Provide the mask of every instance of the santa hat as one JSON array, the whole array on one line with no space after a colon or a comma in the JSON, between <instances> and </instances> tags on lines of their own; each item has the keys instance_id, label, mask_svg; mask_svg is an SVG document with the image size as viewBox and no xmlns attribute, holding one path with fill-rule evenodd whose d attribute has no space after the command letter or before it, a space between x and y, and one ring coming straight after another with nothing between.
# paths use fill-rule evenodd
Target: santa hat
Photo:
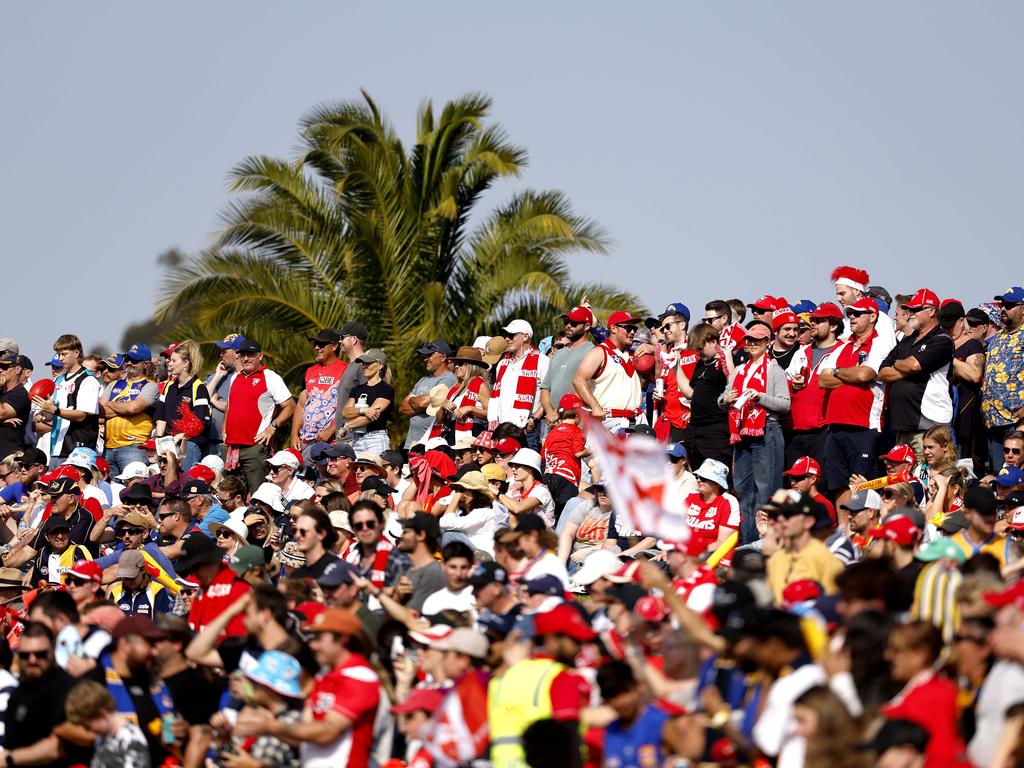
<instances>
[{"instance_id":1,"label":"santa hat","mask_svg":"<svg viewBox=\"0 0 1024 768\"><path fill-rule=\"evenodd\" d=\"M869 281L869 276L867 271L848 266L838 266L831 274L831 282L844 285L866 292Z\"/></svg>"}]
</instances>

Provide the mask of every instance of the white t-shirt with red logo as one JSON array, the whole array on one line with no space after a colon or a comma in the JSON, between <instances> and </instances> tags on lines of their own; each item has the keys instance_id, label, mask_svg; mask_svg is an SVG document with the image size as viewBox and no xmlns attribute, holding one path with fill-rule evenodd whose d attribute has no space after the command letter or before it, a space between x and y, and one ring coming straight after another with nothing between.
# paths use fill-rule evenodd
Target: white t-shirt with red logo
<instances>
[{"instance_id":1,"label":"white t-shirt with red logo","mask_svg":"<svg viewBox=\"0 0 1024 768\"><path fill-rule=\"evenodd\" d=\"M305 375L305 388L306 396L299 433L300 439L305 443L314 442L318 433L325 427L334 423L337 405L339 384L347 366L346 362L338 359L326 366L315 364L308 368Z\"/></svg>"},{"instance_id":2,"label":"white t-shirt with red logo","mask_svg":"<svg viewBox=\"0 0 1024 768\"><path fill-rule=\"evenodd\" d=\"M301 761L304 768L364 768L368 767L373 738L373 727L380 696L379 680L375 671L361 655L353 654L338 667L318 676L315 680L302 716L304 722L321 722L329 712L334 711L353 723L337 740L324 745L304 741L300 747Z\"/></svg>"},{"instance_id":3,"label":"white t-shirt with red logo","mask_svg":"<svg viewBox=\"0 0 1024 768\"><path fill-rule=\"evenodd\" d=\"M725 527L733 531L738 530L740 523L740 511L738 501L732 494L725 493L708 502L704 501L699 493L693 493L686 499L689 527L693 536L701 538L709 546L718 540L721 528Z\"/></svg>"},{"instance_id":4,"label":"white t-shirt with red logo","mask_svg":"<svg viewBox=\"0 0 1024 768\"><path fill-rule=\"evenodd\" d=\"M254 445L256 436L268 427L274 414L275 406L283 404L291 398L291 394L281 377L277 373L265 368L260 368L251 374L237 373L230 388L229 403L225 419L225 442L230 445Z\"/></svg>"}]
</instances>

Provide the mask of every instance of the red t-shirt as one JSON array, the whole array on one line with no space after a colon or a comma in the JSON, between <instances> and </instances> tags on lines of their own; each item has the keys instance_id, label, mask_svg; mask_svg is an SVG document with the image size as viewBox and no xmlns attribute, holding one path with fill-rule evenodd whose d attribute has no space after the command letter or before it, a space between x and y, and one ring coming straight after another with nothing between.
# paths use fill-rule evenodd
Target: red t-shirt
<instances>
[{"instance_id":1,"label":"red t-shirt","mask_svg":"<svg viewBox=\"0 0 1024 768\"><path fill-rule=\"evenodd\" d=\"M693 535L703 540L708 547L718 540L720 527L724 527L734 530L738 530L740 523L740 512L737 501L733 496L726 494L717 497L709 502L705 502L699 493L693 493L685 500L688 507L688 524Z\"/></svg>"},{"instance_id":2,"label":"red t-shirt","mask_svg":"<svg viewBox=\"0 0 1024 768\"><path fill-rule=\"evenodd\" d=\"M690 408L683 403L683 399L679 391L676 376L676 364L681 365L686 376L691 379L700 355L696 350L680 350L670 353L663 354L663 364L662 379L664 383L664 399L662 407L662 413L673 427L685 429L689 425L690 413Z\"/></svg>"},{"instance_id":3,"label":"red t-shirt","mask_svg":"<svg viewBox=\"0 0 1024 768\"><path fill-rule=\"evenodd\" d=\"M198 633L228 607L250 590L250 586L238 578L228 566L224 565L209 585L198 594L189 613L189 625L194 632ZM232 619L222 637L243 636L247 634L244 624L244 611Z\"/></svg>"},{"instance_id":4,"label":"red t-shirt","mask_svg":"<svg viewBox=\"0 0 1024 768\"><path fill-rule=\"evenodd\" d=\"M233 378L229 393L229 402L225 418L225 442L230 445L254 445L256 436L269 425L273 417L276 405L285 403L291 396L280 375L266 368L260 368L251 374L240 372Z\"/></svg>"},{"instance_id":5,"label":"red t-shirt","mask_svg":"<svg viewBox=\"0 0 1024 768\"><path fill-rule=\"evenodd\" d=\"M564 721L569 720L579 720L581 709L590 703L590 684L584 677L573 670L567 669L559 673L552 682L550 693L552 708L552 719Z\"/></svg>"},{"instance_id":6,"label":"red t-shirt","mask_svg":"<svg viewBox=\"0 0 1024 768\"><path fill-rule=\"evenodd\" d=\"M379 701L379 680L375 671L361 655L353 654L338 667L320 675L315 680L307 702L303 718L319 722L331 711L336 712L353 723L336 741L324 745L302 744L302 764L318 766L343 766L349 768L364 768L368 765L373 739L373 726Z\"/></svg>"},{"instance_id":7,"label":"red t-shirt","mask_svg":"<svg viewBox=\"0 0 1024 768\"><path fill-rule=\"evenodd\" d=\"M825 400L824 423L828 425L847 425L880 430L884 393L882 388L873 384L867 386L844 383L841 387L828 391ZM873 331L871 336L859 347L855 347L855 342L851 339L829 355L830 362L824 365L834 368L848 368L863 365L867 365L877 371L884 357L881 353L881 347L876 346L880 337Z\"/></svg>"},{"instance_id":8,"label":"red t-shirt","mask_svg":"<svg viewBox=\"0 0 1024 768\"><path fill-rule=\"evenodd\" d=\"M576 486L580 482L581 462L576 454L585 449L585 437L578 425L571 423L558 423L549 433L543 444L543 456L545 464L545 472L555 474L565 478Z\"/></svg>"}]
</instances>

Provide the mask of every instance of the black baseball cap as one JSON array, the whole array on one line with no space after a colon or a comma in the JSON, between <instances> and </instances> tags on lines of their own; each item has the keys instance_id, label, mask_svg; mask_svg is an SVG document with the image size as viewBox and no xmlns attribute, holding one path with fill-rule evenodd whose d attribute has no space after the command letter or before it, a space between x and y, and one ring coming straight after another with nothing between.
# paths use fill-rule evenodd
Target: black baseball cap
<instances>
[{"instance_id":1,"label":"black baseball cap","mask_svg":"<svg viewBox=\"0 0 1024 768\"><path fill-rule=\"evenodd\" d=\"M46 465L48 460L46 455L42 450L35 448L26 448L16 462L23 467L34 465Z\"/></svg>"},{"instance_id":2,"label":"black baseball cap","mask_svg":"<svg viewBox=\"0 0 1024 768\"><path fill-rule=\"evenodd\" d=\"M453 357L454 351L448 342L443 339L436 339L417 349L417 353L422 356L428 356L436 352L440 353L446 357Z\"/></svg>"},{"instance_id":3,"label":"black baseball cap","mask_svg":"<svg viewBox=\"0 0 1024 768\"><path fill-rule=\"evenodd\" d=\"M337 344L340 340L340 336L337 330L333 329L321 329L315 337L309 337L309 341L319 344Z\"/></svg>"},{"instance_id":4,"label":"black baseball cap","mask_svg":"<svg viewBox=\"0 0 1024 768\"><path fill-rule=\"evenodd\" d=\"M70 530L70 526L67 519L60 515L51 515L43 525L41 531L44 535L59 530Z\"/></svg>"},{"instance_id":5,"label":"black baseball cap","mask_svg":"<svg viewBox=\"0 0 1024 768\"><path fill-rule=\"evenodd\" d=\"M347 458L354 461L356 458L355 452L351 445L346 443L337 443L322 451L319 455L323 458Z\"/></svg>"},{"instance_id":6,"label":"black baseball cap","mask_svg":"<svg viewBox=\"0 0 1024 768\"><path fill-rule=\"evenodd\" d=\"M968 488L963 497L963 508L966 510L973 510L983 517L990 518L996 517L997 513L997 506L995 496L992 490L979 485L976 485Z\"/></svg>"},{"instance_id":7,"label":"black baseball cap","mask_svg":"<svg viewBox=\"0 0 1024 768\"><path fill-rule=\"evenodd\" d=\"M396 450L390 449L381 452L380 456L383 462L393 465L400 468L405 464L405 459L401 452Z\"/></svg>"},{"instance_id":8,"label":"black baseball cap","mask_svg":"<svg viewBox=\"0 0 1024 768\"><path fill-rule=\"evenodd\" d=\"M206 563L218 563L223 561L226 550L216 545L212 539L202 534L193 534L183 541L182 556L175 561L175 569L179 575L186 576L197 566Z\"/></svg>"},{"instance_id":9,"label":"black baseball cap","mask_svg":"<svg viewBox=\"0 0 1024 768\"><path fill-rule=\"evenodd\" d=\"M891 748L908 746L921 754L925 753L930 737L928 731L920 725L912 721L903 719L884 720L884 722L872 739L859 745L860 750L875 752L880 755Z\"/></svg>"},{"instance_id":10,"label":"black baseball cap","mask_svg":"<svg viewBox=\"0 0 1024 768\"><path fill-rule=\"evenodd\" d=\"M509 582L509 576L507 571L504 567L493 561L488 561L477 564L467 580L468 584L475 587L480 586L485 586L491 583L497 583L506 586Z\"/></svg>"},{"instance_id":11,"label":"black baseball cap","mask_svg":"<svg viewBox=\"0 0 1024 768\"><path fill-rule=\"evenodd\" d=\"M548 527L543 519L539 515L532 513L525 513L518 516L515 531L517 533L524 533L532 531L547 531Z\"/></svg>"},{"instance_id":12,"label":"black baseball cap","mask_svg":"<svg viewBox=\"0 0 1024 768\"><path fill-rule=\"evenodd\" d=\"M364 324L356 322L351 322L344 324L338 333L340 337L349 336L349 335L354 336L364 342L368 339L368 329Z\"/></svg>"},{"instance_id":13,"label":"black baseball cap","mask_svg":"<svg viewBox=\"0 0 1024 768\"><path fill-rule=\"evenodd\" d=\"M241 344L238 349L238 353L262 353L262 346L257 340L246 338Z\"/></svg>"}]
</instances>

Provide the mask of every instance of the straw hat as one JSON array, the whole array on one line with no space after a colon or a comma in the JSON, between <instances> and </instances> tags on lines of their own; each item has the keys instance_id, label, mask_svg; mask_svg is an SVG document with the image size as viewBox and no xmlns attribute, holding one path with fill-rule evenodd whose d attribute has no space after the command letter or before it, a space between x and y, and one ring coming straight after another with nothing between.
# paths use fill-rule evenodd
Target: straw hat
<instances>
[{"instance_id":1,"label":"straw hat","mask_svg":"<svg viewBox=\"0 0 1024 768\"><path fill-rule=\"evenodd\" d=\"M452 487L478 492L493 500L494 492L489 483L485 475L480 471L471 471L466 473L457 481L451 483Z\"/></svg>"}]
</instances>

